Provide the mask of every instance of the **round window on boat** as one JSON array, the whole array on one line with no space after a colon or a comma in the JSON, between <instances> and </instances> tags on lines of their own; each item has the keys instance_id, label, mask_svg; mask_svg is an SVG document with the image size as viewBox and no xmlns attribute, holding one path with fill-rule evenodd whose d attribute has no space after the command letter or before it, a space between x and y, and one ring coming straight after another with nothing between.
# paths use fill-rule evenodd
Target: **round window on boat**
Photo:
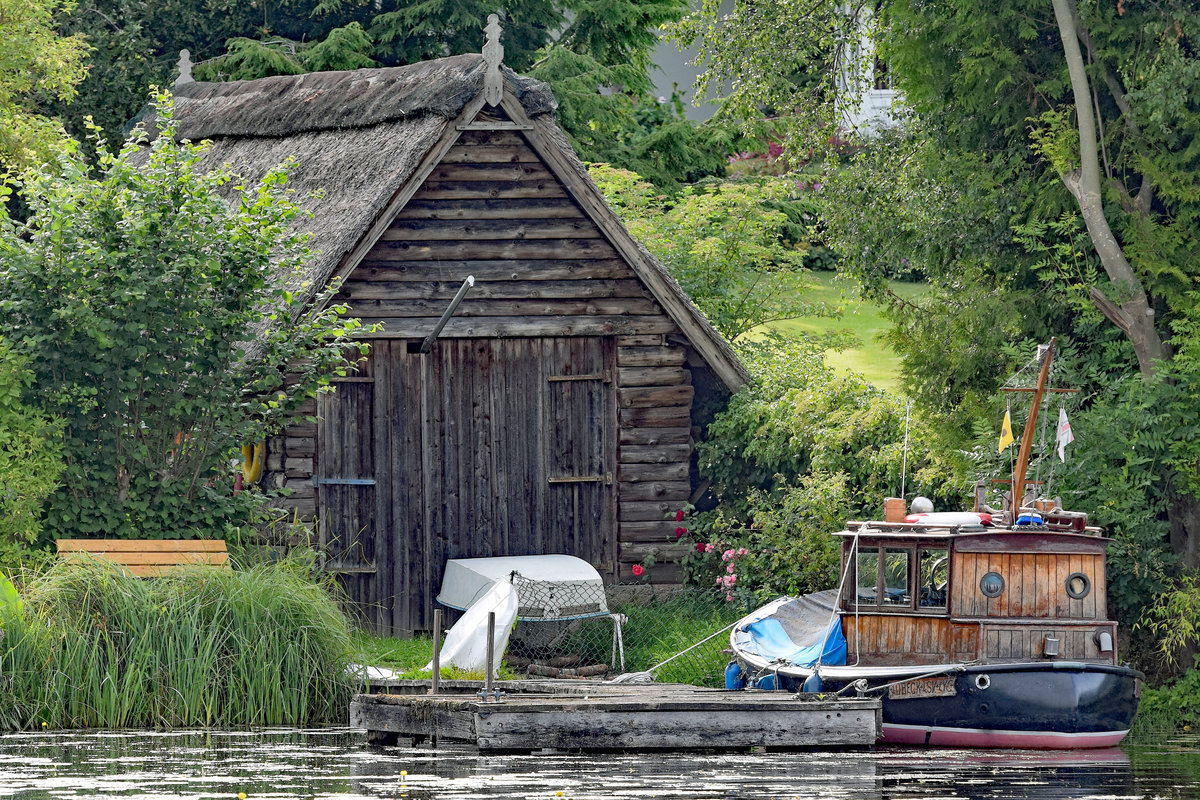
<instances>
[{"instance_id":1,"label":"round window on boat","mask_svg":"<svg viewBox=\"0 0 1200 800\"><path fill-rule=\"evenodd\" d=\"M1080 572L1070 574L1066 580L1065 584L1068 595L1074 599L1081 599L1085 597L1089 594L1091 586L1090 580L1087 575Z\"/></svg>"},{"instance_id":2,"label":"round window on boat","mask_svg":"<svg viewBox=\"0 0 1200 800\"><path fill-rule=\"evenodd\" d=\"M1005 584L1003 577L999 573L993 572L987 572L981 579L979 584L981 592L987 597L994 598L1003 593Z\"/></svg>"}]
</instances>

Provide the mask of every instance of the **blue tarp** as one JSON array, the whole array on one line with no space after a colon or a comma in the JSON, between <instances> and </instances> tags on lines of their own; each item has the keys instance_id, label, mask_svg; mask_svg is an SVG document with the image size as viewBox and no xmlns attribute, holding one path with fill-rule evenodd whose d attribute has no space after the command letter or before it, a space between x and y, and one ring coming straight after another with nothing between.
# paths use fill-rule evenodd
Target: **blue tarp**
<instances>
[{"instance_id":1,"label":"blue tarp","mask_svg":"<svg viewBox=\"0 0 1200 800\"><path fill-rule=\"evenodd\" d=\"M847 644L838 619L833 620L826 635L807 645L797 645L788 635L779 621L771 616L745 626L743 630L751 636L758 654L771 661L782 659L798 667L807 668L816 663L820 652L820 664L828 665L845 665L847 656ZM821 653L823 640L825 650Z\"/></svg>"}]
</instances>

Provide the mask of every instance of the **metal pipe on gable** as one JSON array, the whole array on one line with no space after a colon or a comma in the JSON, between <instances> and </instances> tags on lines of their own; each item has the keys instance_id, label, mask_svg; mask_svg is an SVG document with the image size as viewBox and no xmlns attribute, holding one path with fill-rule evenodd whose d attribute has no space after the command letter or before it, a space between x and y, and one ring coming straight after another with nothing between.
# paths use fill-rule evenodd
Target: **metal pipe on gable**
<instances>
[{"instance_id":1,"label":"metal pipe on gable","mask_svg":"<svg viewBox=\"0 0 1200 800\"><path fill-rule=\"evenodd\" d=\"M440 317L433 330L424 340L420 349L420 354L428 354L431 350L434 343L449 320L470 289L474 286L475 278L468 275L447 308Z\"/></svg>"}]
</instances>

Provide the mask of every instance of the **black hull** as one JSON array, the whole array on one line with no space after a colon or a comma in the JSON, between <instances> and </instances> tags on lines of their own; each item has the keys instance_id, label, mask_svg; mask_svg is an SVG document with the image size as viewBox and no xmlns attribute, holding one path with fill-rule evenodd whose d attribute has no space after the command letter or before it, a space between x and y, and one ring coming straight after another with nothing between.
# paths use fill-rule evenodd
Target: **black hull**
<instances>
[{"instance_id":1,"label":"black hull","mask_svg":"<svg viewBox=\"0 0 1200 800\"><path fill-rule=\"evenodd\" d=\"M883 732L880 743L948 746L1059 748L1112 747L1126 736L1137 709L1141 674L1129 668L1075 663L1030 663L972 666L955 675L953 696L895 698L883 689ZM845 684L826 680L825 691L843 689ZM872 689L892 682L886 679L872 679Z\"/></svg>"}]
</instances>

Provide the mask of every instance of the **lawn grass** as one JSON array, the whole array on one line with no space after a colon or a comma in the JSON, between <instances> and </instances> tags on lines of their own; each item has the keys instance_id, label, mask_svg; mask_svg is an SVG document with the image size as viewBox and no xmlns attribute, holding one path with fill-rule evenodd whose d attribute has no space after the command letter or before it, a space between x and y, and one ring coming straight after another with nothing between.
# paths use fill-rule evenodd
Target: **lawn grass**
<instances>
[{"instance_id":1,"label":"lawn grass","mask_svg":"<svg viewBox=\"0 0 1200 800\"><path fill-rule=\"evenodd\" d=\"M682 590L667 600L621 603L618 610L628 617L624 626L625 672L645 671L672 657L737 619L745 612L695 588ZM432 657L432 637L423 633L409 639L381 638L361 631L354 635L354 647L360 654L360 663L395 670L403 679L428 679L429 675L423 668ZM722 651L728 646L728 636L718 636L653 672L659 682L677 682L708 686L723 686L723 671L729 656ZM575 653L581 655L586 663L607 663L611 645L611 627L606 619L582 624L557 643L554 649L560 654ZM483 676L443 667L443 678L482 680ZM525 677L522 673L504 664L499 677L507 679ZM610 670L617 673L618 667L613 663ZM539 625L535 622L518 624Z\"/></svg>"},{"instance_id":2,"label":"lawn grass","mask_svg":"<svg viewBox=\"0 0 1200 800\"><path fill-rule=\"evenodd\" d=\"M859 297L855 286L839 279L833 271L812 272L810 276L816 288L806 293L805 299L845 308L842 318L804 317L771 323L769 327L784 334L822 334L828 332L848 333L860 341L860 346L842 351L827 351L826 361L835 368L859 373L874 385L890 390L898 389L898 361L893 351L878 339L892 324L882 315L882 308ZM918 296L927 290L924 283L889 281L889 287L901 297L910 298Z\"/></svg>"}]
</instances>

